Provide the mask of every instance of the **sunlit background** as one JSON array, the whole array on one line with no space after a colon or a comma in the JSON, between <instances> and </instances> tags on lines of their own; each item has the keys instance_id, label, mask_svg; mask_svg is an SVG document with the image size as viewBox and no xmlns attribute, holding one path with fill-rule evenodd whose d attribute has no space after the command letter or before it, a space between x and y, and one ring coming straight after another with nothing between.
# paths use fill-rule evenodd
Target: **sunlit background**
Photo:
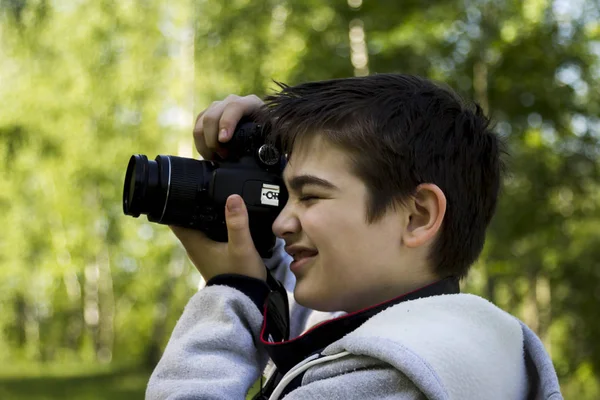
<instances>
[{"instance_id":1,"label":"sunlit background","mask_svg":"<svg viewBox=\"0 0 600 400\"><path fill-rule=\"evenodd\" d=\"M492 112L498 133L509 141L510 168L500 208L491 228L484 254L465 284L466 290L485 296L522 319L539 334L553 357L566 398L600 399L600 186L598 162L600 133L600 4L592 0L350 0L338 1L295 0L0 0L0 399L142 399L147 379L188 299L202 282L168 228L122 215L121 196L126 164L132 153L196 156L190 133L196 113L230 93L263 95L275 89L272 79L289 83L385 72L415 73L446 83Z\"/></svg>"}]
</instances>

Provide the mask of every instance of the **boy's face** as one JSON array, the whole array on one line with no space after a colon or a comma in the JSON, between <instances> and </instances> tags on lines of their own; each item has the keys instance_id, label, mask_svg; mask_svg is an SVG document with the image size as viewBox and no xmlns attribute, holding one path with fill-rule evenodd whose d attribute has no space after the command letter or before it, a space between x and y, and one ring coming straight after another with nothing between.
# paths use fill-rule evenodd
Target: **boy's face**
<instances>
[{"instance_id":1,"label":"boy's face","mask_svg":"<svg viewBox=\"0 0 600 400\"><path fill-rule=\"evenodd\" d=\"M364 183L351 172L349 159L344 152L317 136L296 145L283 175L290 193L289 200L273 225L273 230L277 236L285 239L287 252L295 257L290 267L297 279L294 295L297 301L304 306L321 311L344 311L351 312L399 296L430 274L424 249L407 248L403 243L404 232L410 225L410 213L403 206L389 211L378 221L369 225L366 218L367 189Z\"/></svg>"}]
</instances>

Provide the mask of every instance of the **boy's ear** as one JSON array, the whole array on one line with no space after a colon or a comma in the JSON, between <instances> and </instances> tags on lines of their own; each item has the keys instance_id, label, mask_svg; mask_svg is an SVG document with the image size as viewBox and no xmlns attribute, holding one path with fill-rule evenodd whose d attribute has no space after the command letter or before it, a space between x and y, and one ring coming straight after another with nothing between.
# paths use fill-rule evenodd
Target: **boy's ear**
<instances>
[{"instance_id":1,"label":"boy's ear","mask_svg":"<svg viewBox=\"0 0 600 400\"><path fill-rule=\"evenodd\" d=\"M446 212L446 198L443 192L437 185L428 183L419 185L416 190L415 195L408 200L406 206L407 215L406 226L403 235L403 243L408 247L413 248L421 246L433 239L440 229Z\"/></svg>"}]
</instances>

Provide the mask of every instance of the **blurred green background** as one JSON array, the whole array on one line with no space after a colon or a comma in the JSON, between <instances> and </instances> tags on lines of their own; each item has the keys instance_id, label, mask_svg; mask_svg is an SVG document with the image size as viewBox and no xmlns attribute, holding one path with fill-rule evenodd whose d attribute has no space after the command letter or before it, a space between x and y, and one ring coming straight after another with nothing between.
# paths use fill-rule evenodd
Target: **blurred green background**
<instances>
[{"instance_id":1,"label":"blurred green background","mask_svg":"<svg viewBox=\"0 0 600 400\"><path fill-rule=\"evenodd\" d=\"M196 113L230 93L263 95L275 89L272 79L289 83L385 72L417 73L446 83L492 112L498 133L508 140L511 159L502 201L490 232L484 254L465 283L466 290L481 294L524 320L539 334L553 357L566 398L600 399L600 187L598 162L600 131L600 4L592 0L355 0L333 1L301 0L0 0L0 399L143 399L144 386L187 300L202 282L168 228L122 215L121 196L125 169L131 153L195 155L190 134Z\"/></svg>"}]
</instances>

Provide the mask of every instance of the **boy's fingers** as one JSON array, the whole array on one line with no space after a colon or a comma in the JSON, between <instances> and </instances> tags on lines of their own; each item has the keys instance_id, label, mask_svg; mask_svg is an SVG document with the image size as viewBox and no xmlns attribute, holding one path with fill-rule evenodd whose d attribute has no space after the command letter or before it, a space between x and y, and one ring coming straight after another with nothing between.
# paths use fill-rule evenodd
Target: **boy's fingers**
<instances>
[{"instance_id":1,"label":"boy's fingers","mask_svg":"<svg viewBox=\"0 0 600 400\"><path fill-rule=\"evenodd\" d=\"M199 114L196 119L193 131L193 135L196 148L203 158L213 160L216 152L222 159L226 159L228 154L226 149L219 144L230 141L236 126L244 115L248 115L260 108L263 104L262 100L255 95L250 95L242 97L235 95L229 95L225 100L213 102L210 107Z\"/></svg>"},{"instance_id":2,"label":"boy's fingers","mask_svg":"<svg viewBox=\"0 0 600 400\"><path fill-rule=\"evenodd\" d=\"M195 146L197 150L204 160L211 160L215 157L213 157L214 153L210 150L206 144L203 132L199 133L198 132L197 134L195 130L194 135L194 140Z\"/></svg>"},{"instance_id":3,"label":"boy's fingers","mask_svg":"<svg viewBox=\"0 0 600 400\"><path fill-rule=\"evenodd\" d=\"M203 134L206 145L210 151L214 152L219 146L218 142L219 126L221 117L224 109L227 104L224 100L219 102L214 102L205 112L202 118Z\"/></svg>"},{"instance_id":4,"label":"boy's fingers","mask_svg":"<svg viewBox=\"0 0 600 400\"><path fill-rule=\"evenodd\" d=\"M245 109L243 105L240 101L233 101L224 108L219 125L219 132L218 141L222 143L228 142L231 138L236 126L245 113Z\"/></svg>"},{"instance_id":5,"label":"boy's fingers","mask_svg":"<svg viewBox=\"0 0 600 400\"><path fill-rule=\"evenodd\" d=\"M203 118L206 109L197 116L195 124L193 130L193 136L195 147L202 157L202 158L210 160L212 157L212 153L207 147L204 135Z\"/></svg>"},{"instance_id":6,"label":"boy's fingers","mask_svg":"<svg viewBox=\"0 0 600 400\"><path fill-rule=\"evenodd\" d=\"M221 116L219 124L219 133L218 140L222 143L228 142L232 137L235 128L244 115L249 115L257 110L263 104L262 100L255 95L250 95L242 97L231 95L225 101L226 105Z\"/></svg>"}]
</instances>

